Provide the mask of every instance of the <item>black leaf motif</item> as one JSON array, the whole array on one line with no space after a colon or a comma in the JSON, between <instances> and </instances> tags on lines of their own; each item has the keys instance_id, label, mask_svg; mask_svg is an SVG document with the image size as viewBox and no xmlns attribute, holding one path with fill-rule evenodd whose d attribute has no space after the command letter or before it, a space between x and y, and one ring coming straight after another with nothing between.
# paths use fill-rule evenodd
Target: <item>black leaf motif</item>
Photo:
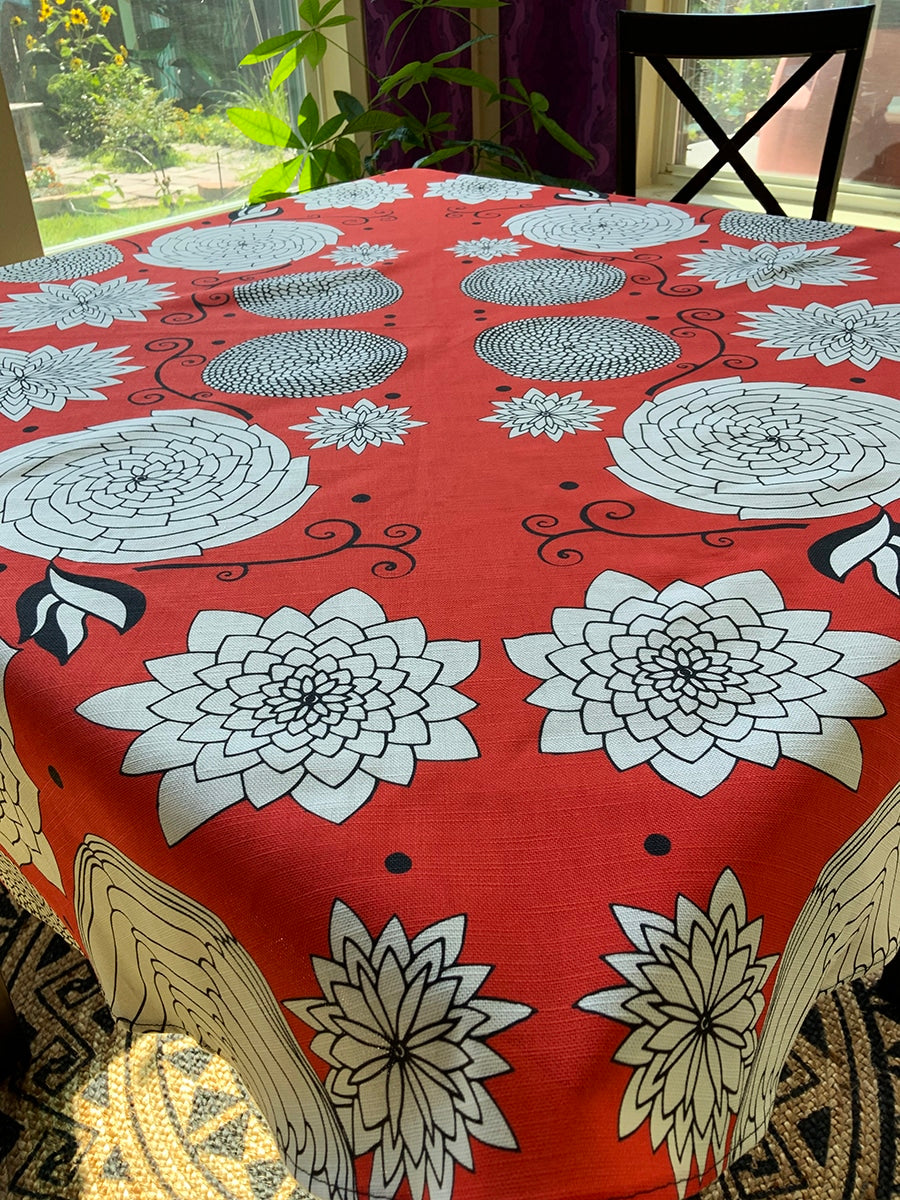
<instances>
[{"instance_id":1,"label":"black leaf motif","mask_svg":"<svg viewBox=\"0 0 900 1200\"><path fill-rule=\"evenodd\" d=\"M869 520L860 524L845 527L818 540L808 549L808 558L813 567L827 577L843 583L851 571L865 561L869 561L876 581L888 591L900 597L900 526L883 507Z\"/></svg>"},{"instance_id":2,"label":"black leaf motif","mask_svg":"<svg viewBox=\"0 0 900 1200\"><path fill-rule=\"evenodd\" d=\"M50 563L43 580L26 588L16 602L21 644L33 639L40 647L57 658L61 665L65 665L87 637L87 616L94 616L112 625L121 633L127 632L140 620L146 610L146 598L139 589L118 581L66 572Z\"/></svg>"}]
</instances>

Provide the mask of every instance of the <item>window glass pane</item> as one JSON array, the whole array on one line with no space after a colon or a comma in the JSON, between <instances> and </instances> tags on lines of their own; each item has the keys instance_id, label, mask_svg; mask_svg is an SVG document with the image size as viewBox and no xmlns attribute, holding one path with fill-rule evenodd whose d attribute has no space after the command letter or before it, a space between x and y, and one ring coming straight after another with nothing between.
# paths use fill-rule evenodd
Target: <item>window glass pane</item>
<instances>
[{"instance_id":1,"label":"window glass pane","mask_svg":"<svg viewBox=\"0 0 900 1200\"><path fill-rule=\"evenodd\" d=\"M257 42L293 26L297 10L291 0L79 0L0 0L0 62L45 249L83 239L109 236L118 228L179 218L201 208L242 203L252 181L270 162L272 151L252 144L231 125L224 112L230 106L268 107L286 117L287 103L300 103L299 83L290 97L283 88L273 96L266 87L274 62L238 69L238 62Z\"/></svg>"},{"instance_id":2,"label":"window glass pane","mask_svg":"<svg viewBox=\"0 0 900 1200\"><path fill-rule=\"evenodd\" d=\"M900 188L900 78L895 67L900 58L900 0L881 0L869 45L842 172L843 179ZM841 58L835 58L767 125L749 147L746 156L763 174L808 177L816 175ZM735 132L802 60L767 59L685 63L685 72L711 112L729 132ZM696 0L689 0L688 11L709 13L795 11L799 9L846 7L860 0ZM677 126L673 162L697 167L713 153L701 130L682 115Z\"/></svg>"}]
</instances>

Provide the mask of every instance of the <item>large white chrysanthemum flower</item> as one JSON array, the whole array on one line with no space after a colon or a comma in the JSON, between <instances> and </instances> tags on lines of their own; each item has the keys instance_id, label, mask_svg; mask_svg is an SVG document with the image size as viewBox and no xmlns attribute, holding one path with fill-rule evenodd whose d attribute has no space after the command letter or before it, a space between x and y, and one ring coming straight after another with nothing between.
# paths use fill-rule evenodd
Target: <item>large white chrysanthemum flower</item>
<instances>
[{"instance_id":1,"label":"large white chrysanthemum flower","mask_svg":"<svg viewBox=\"0 0 900 1200\"><path fill-rule=\"evenodd\" d=\"M874 277L860 273L865 269L864 260L838 254L839 247L822 247L808 248L806 243L779 247L764 243L748 247L726 244L719 248L706 249L696 254L681 255L690 264L681 274L714 283L719 288L743 285L756 292L777 286L796 290L803 285L838 286Z\"/></svg>"},{"instance_id":2,"label":"large white chrysanthemum flower","mask_svg":"<svg viewBox=\"0 0 900 1200\"><path fill-rule=\"evenodd\" d=\"M893 397L789 382L749 382L733 377L700 383L687 383L663 392L628 415L620 438L608 439L615 462L608 470L637 491L683 508L753 518L778 516L800 519L827 517L867 508L875 501L886 505L900 494L900 409Z\"/></svg>"},{"instance_id":3,"label":"large white chrysanthemum flower","mask_svg":"<svg viewBox=\"0 0 900 1200\"><path fill-rule=\"evenodd\" d=\"M833 366L848 361L865 370L871 370L884 358L890 361L900 361L900 304L872 305L868 300L860 299L833 307L814 302L802 309L772 304L767 312L745 313L747 329L738 331L738 335L758 341L763 347L783 349L778 359L794 359L814 357L824 366Z\"/></svg>"},{"instance_id":4,"label":"large white chrysanthemum flower","mask_svg":"<svg viewBox=\"0 0 900 1200\"><path fill-rule=\"evenodd\" d=\"M829 612L786 609L778 587L761 570L727 576L700 587L679 580L659 591L638 578L611 570L600 574L588 588L584 608L557 608L552 615L553 632L530 634L505 641L510 660L521 670L544 681L527 701L548 710L540 733L540 751L553 755L602 749L621 772L647 763L660 777L694 795L704 796L726 780L739 760L774 767L782 756L804 762L855 789L863 766L859 737L847 718L873 718L885 713L879 697L856 677L875 673L900 660L900 641L875 633L828 629Z\"/></svg>"},{"instance_id":5,"label":"large white chrysanthemum flower","mask_svg":"<svg viewBox=\"0 0 900 1200\"><path fill-rule=\"evenodd\" d=\"M325 1084L337 1108L356 1156L375 1150L368 1194L390 1200L406 1177L414 1200L451 1200L455 1163L473 1169L471 1138L496 1148L517 1149L516 1138L483 1082L510 1069L506 1061L486 1044L489 1037L528 1017L533 1010L524 1004L482 997L478 993L493 967L458 963L467 926L463 915L436 922L411 939L395 916L375 940L350 907L338 900L333 907L330 934L332 959L312 958L323 998L286 1001L286 1006L317 1032L311 1049L330 1065Z\"/></svg>"},{"instance_id":6,"label":"large white chrysanthemum flower","mask_svg":"<svg viewBox=\"0 0 900 1200\"><path fill-rule=\"evenodd\" d=\"M350 208L360 210L370 210L383 204L389 204L397 200L413 198L405 183L395 183L367 178L339 183L327 186L308 192L301 193L294 197L295 202L301 205L308 211Z\"/></svg>"},{"instance_id":7,"label":"large white chrysanthemum flower","mask_svg":"<svg viewBox=\"0 0 900 1200\"><path fill-rule=\"evenodd\" d=\"M103 400L108 397L99 388L120 383L122 375L142 369L140 365L125 365L131 360L119 356L130 347L124 346L97 349L96 342L62 349L47 345L33 351L0 347L0 414L11 420L21 420L33 409L57 412L63 408L68 400Z\"/></svg>"},{"instance_id":8,"label":"large white chrysanthemum flower","mask_svg":"<svg viewBox=\"0 0 900 1200\"><path fill-rule=\"evenodd\" d=\"M204 228L183 227L161 234L151 242L146 252L134 255L135 259L150 265L222 273L258 271L285 265L295 260L317 254L327 246L335 244L343 234L341 230L325 224L278 219L259 221L239 221L226 225L211 226Z\"/></svg>"},{"instance_id":9,"label":"large white chrysanthemum flower","mask_svg":"<svg viewBox=\"0 0 900 1200\"><path fill-rule=\"evenodd\" d=\"M285 606L267 618L241 612L201 611L190 626L187 652L146 662L152 681L125 685L94 695L77 708L83 717L110 728L143 730L128 750L121 768L126 775L164 771L159 791L159 819L170 843L179 840L212 816L245 798L258 808L289 794L300 806L331 822L342 822L370 799L380 781L409 786L419 760L451 761L478 757L477 746L458 717L476 704L453 688L478 665L478 642L430 641L419 619L389 620L380 605L363 591L351 589L330 597L308 615Z\"/></svg>"},{"instance_id":10,"label":"large white chrysanthemum flower","mask_svg":"<svg viewBox=\"0 0 900 1200\"><path fill-rule=\"evenodd\" d=\"M640 248L665 244L702 235L709 227L699 223L684 209L655 203L639 204L603 201L595 204L558 205L528 211L511 216L504 224L514 236L521 236L540 244L590 253L622 251L628 252Z\"/></svg>"},{"instance_id":11,"label":"large white chrysanthemum flower","mask_svg":"<svg viewBox=\"0 0 900 1200\"><path fill-rule=\"evenodd\" d=\"M463 174L454 177L430 181L425 192L425 198L435 197L474 205L492 201L511 200L528 200L540 189L541 185L518 181Z\"/></svg>"},{"instance_id":12,"label":"large white chrysanthemum flower","mask_svg":"<svg viewBox=\"0 0 900 1200\"><path fill-rule=\"evenodd\" d=\"M764 1006L762 988L778 957L757 957L763 919L748 923L744 893L734 873L727 868L717 880L706 912L683 895L678 896L674 919L638 908L613 906L615 917L636 951L607 955L604 960L628 982L625 986L607 988L583 997L576 1006L635 1027L613 1057L633 1070L620 1106L619 1137L626 1138L647 1121L654 1151L666 1142L680 1197L685 1195L694 1159L701 1177L711 1149L717 1170L723 1171L729 1121L738 1107L757 1044L756 1028Z\"/></svg>"}]
</instances>

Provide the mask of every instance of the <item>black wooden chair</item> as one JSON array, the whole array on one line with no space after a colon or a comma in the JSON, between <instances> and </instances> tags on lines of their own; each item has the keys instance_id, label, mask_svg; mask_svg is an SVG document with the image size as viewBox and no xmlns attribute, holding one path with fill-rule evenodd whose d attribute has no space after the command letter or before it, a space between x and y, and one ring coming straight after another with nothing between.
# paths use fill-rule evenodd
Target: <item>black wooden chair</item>
<instances>
[{"instance_id":1,"label":"black wooden chair","mask_svg":"<svg viewBox=\"0 0 900 1200\"><path fill-rule=\"evenodd\" d=\"M710 161L699 169L672 198L679 202L689 201L725 166L729 164L767 213L784 215L784 210L765 183L741 155L741 151L766 123L836 54L844 54L822 155L812 212L813 219L828 219L832 212L874 6L870 5L837 9L754 15L661 14L624 11L617 13L618 63L618 110L617 191L633 196L636 184L637 121L635 87L635 59L646 58L717 149ZM796 58L806 59L733 136L729 137L669 60L691 59Z\"/></svg>"}]
</instances>

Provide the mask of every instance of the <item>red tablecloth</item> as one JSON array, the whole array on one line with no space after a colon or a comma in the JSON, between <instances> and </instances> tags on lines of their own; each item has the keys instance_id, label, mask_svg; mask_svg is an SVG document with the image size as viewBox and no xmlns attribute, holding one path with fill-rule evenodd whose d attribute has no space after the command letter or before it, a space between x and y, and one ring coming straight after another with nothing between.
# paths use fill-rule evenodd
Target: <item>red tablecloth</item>
<instances>
[{"instance_id":1,"label":"red tablecloth","mask_svg":"<svg viewBox=\"0 0 900 1200\"><path fill-rule=\"evenodd\" d=\"M781 1066L817 992L882 962L897 950L900 529L890 514L900 495L900 259L893 234L413 170L0 269L0 655L1 876L18 897L75 936L92 960L114 1013L146 1028L182 1028L234 1061L269 1118L291 1171L319 1197L587 1200L685 1195L764 1135Z\"/></svg>"}]
</instances>

